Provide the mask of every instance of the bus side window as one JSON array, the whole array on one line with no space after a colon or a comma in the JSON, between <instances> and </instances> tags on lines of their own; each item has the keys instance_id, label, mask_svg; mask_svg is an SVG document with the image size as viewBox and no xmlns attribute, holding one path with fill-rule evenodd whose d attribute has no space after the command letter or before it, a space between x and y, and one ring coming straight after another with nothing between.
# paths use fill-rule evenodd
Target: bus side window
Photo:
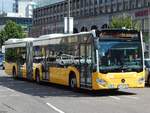
<instances>
[{"instance_id":1,"label":"bus side window","mask_svg":"<svg viewBox=\"0 0 150 113\"><path fill-rule=\"evenodd\" d=\"M55 52L54 50L50 50L49 53L47 61L51 62L55 62L56 61L56 57Z\"/></svg>"}]
</instances>

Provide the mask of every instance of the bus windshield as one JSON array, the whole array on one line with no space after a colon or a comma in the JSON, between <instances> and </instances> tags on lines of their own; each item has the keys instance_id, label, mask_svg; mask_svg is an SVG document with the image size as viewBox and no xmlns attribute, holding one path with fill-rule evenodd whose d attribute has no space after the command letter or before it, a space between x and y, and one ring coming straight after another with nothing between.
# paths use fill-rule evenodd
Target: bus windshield
<instances>
[{"instance_id":1,"label":"bus windshield","mask_svg":"<svg viewBox=\"0 0 150 113\"><path fill-rule=\"evenodd\" d=\"M141 71L143 66L142 59L142 54L141 43L138 41L133 41L111 40L99 40L99 45L98 47L100 59L99 63L100 65L100 71L106 73L111 71L111 72L115 71L113 72L124 72L137 71Z\"/></svg>"}]
</instances>

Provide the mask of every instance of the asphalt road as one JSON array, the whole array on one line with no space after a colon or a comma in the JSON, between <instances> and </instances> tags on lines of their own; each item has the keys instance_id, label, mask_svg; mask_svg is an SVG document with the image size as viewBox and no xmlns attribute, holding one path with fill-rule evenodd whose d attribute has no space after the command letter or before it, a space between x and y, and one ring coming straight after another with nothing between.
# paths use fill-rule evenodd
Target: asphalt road
<instances>
[{"instance_id":1,"label":"asphalt road","mask_svg":"<svg viewBox=\"0 0 150 113\"><path fill-rule=\"evenodd\" d=\"M140 89L126 89L113 92L107 91L101 91L93 92L89 91L81 90L75 92L71 91L66 87L49 84L45 84L39 85L38 84L27 81L19 80L15 80L9 76L5 74L1 69L0 71L0 113L150 113L150 87L148 87Z\"/></svg>"}]
</instances>

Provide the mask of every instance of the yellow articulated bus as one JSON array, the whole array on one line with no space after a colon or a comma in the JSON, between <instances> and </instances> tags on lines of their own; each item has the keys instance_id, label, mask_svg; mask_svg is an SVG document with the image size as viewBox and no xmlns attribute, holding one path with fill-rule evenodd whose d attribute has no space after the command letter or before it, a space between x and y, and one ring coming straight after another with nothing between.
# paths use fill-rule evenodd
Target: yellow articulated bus
<instances>
[{"instance_id":1,"label":"yellow articulated bus","mask_svg":"<svg viewBox=\"0 0 150 113\"><path fill-rule=\"evenodd\" d=\"M144 70L144 61L142 35L142 33L135 30L119 29L119 30L116 29L112 30L106 30L85 32L74 34L58 34L44 35L35 39L30 38L17 40L13 39L6 41L5 46L6 50L5 55L6 59L5 70L7 74L11 74L15 77L25 78L27 79L36 81L37 83L44 82L48 82L68 86L72 88L81 88L93 90L109 89L130 88L144 87L145 83Z\"/></svg>"}]
</instances>

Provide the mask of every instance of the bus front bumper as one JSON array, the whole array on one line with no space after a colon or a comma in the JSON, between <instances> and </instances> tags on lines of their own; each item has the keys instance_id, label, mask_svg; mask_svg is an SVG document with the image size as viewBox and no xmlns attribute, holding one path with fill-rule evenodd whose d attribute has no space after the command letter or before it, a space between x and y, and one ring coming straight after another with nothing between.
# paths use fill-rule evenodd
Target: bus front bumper
<instances>
[{"instance_id":1,"label":"bus front bumper","mask_svg":"<svg viewBox=\"0 0 150 113\"><path fill-rule=\"evenodd\" d=\"M95 73L93 74L92 83L92 88L93 90L108 89L119 89L134 88L143 88L145 85L145 81L144 72L137 73L135 72L129 72L127 73L111 73L107 74Z\"/></svg>"}]
</instances>

